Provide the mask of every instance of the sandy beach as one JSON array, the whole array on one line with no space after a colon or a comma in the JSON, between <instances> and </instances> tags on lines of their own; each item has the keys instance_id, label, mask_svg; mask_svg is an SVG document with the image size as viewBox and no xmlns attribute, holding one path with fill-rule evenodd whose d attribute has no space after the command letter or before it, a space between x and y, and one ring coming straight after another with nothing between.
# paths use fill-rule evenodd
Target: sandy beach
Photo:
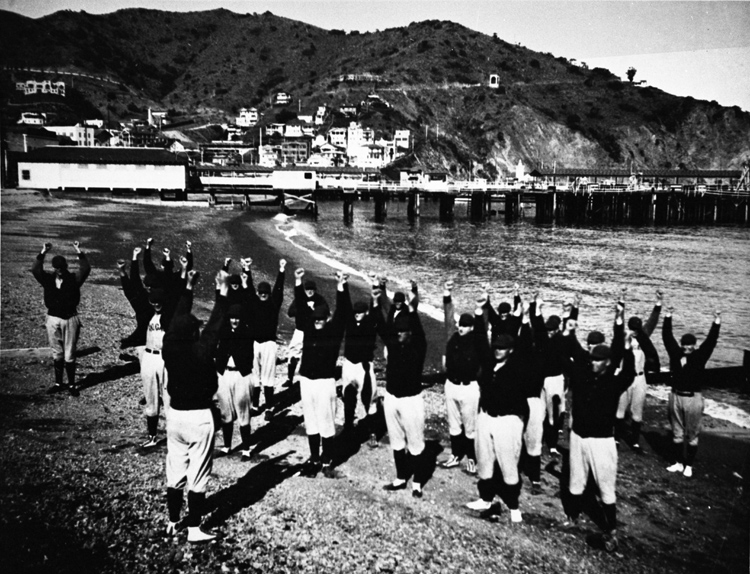
<instances>
[{"instance_id":1,"label":"sandy beach","mask_svg":"<svg viewBox=\"0 0 750 574\"><path fill-rule=\"evenodd\" d=\"M333 269L268 229L280 223L269 216L257 219L225 216L214 226L209 208L115 205L99 199L83 200L26 192L2 191L2 287L0 433L0 570L7 572L627 572L747 572L750 499L748 486L750 433L730 423L706 417L693 479L666 473L666 449L670 441L664 402L650 398L646 407L644 456L619 448L618 501L621 549L609 555L598 548L595 512L575 530L565 530L559 494L564 462L543 454L543 494L531 496L526 479L521 497L524 524L512 526L506 511L496 523L482 520L462 505L476 497L476 479L458 470L435 469L421 500L381 489L395 474L387 436L382 432L378 450L359 444L343 447L336 480L298 477L299 464L308 457L301 410L294 389L279 389L287 410L270 422L253 418L253 460L243 463L238 454L216 459L209 494L207 523L221 533L221 540L199 549L161 535L165 523L164 444L149 453L139 449L145 434L138 363L122 358L118 340L135 326L133 314L120 289L115 263L151 235L180 254L187 238L196 245L196 268L203 272L197 314L205 318L211 301L213 276L225 256L252 255L258 279L273 280L280 257L288 260L285 305L291 301L293 269L302 265L331 299L334 291ZM42 291L28 270L45 240L74 262L70 243L76 239L88 254L94 270L82 290L79 374L83 389L79 398L45 393L53 377L45 335ZM442 385L439 380L442 333L439 322L423 316L430 342L425 381L428 450L440 461L449 449ZM367 282L352 277L354 296L367 296ZM285 343L291 335L292 323L283 316L279 334ZM277 371L279 386L287 374L283 361ZM216 250L216 245L232 247L230 254ZM343 423L341 403L336 423Z\"/></svg>"}]
</instances>

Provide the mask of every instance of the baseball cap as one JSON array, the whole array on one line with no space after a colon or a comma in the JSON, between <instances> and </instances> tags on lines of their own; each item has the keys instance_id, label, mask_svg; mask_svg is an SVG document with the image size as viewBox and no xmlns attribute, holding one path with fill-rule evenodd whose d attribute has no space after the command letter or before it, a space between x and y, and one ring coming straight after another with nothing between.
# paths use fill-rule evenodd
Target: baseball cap
<instances>
[{"instance_id":1,"label":"baseball cap","mask_svg":"<svg viewBox=\"0 0 750 574\"><path fill-rule=\"evenodd\" d=\"M599 331L593 331L588 334L587 339L587 343L590 345L599 345L605 342L605 338L604 334Z\"/></svg>"}]
</instances>

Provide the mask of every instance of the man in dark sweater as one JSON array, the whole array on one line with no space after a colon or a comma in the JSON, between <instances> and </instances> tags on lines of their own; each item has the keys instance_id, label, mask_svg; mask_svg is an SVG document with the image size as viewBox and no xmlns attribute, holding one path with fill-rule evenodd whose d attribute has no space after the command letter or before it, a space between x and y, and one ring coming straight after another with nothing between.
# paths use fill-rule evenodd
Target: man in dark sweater
<instances>
[{"instance_id":1,"label":"man in dark sweater","mask_svg":"<svg viewBox=\"0 0 750 574\"><path fill-rule=\"evenodd\" d=\"M323 313L327 318L330 314L330 309L324 297L317 292L317 285L313 280L307 280L302 286L305 297L298 300L296 297L288 309L287 313L289 317L295 319L295 328L288 346L287 356L288 358L288 375L287 386L291 386L294 382L294 377L302 352L305 326L309 316L305 312L299 313L302 306L307 307L311 311L321 307Z\"/></svg>"},{"instance_id":2,"label":"man in dark sweater","mask_svg":"<svg viewBox=\"0 0 750 574\"><path fill-rule=\"evenodd\" d=\"M529 370L533 365L531 359L532 341L527 307L523 312L518 342L512 335L504 333L494 336L491 344L492 352L482 370L476 440L478 487L480 498L467 504L468 508L479 511L489 511L498 488L493 476L496 462L502 475L500 493L510 510L510 519L514 524L523 521L519 505L521 485L518 468L522 445L524 427L529 413L528 399L529 393ZM481 315L475 315L475 321L483 321Z\"/></svg>"},{"instance_id":3,"label":"man in dark sweater","mask_svg":"<svg viewBox=\"0 0 750 574\"><path fill-rule=\"evenodd\" d=\"M368 301L358 301L352 304L347 284L345 291L344 304L345 339L341 378L344 407L344 429L348 434L353 431L358 399L360 395L366 417L360 422L358 427L369 439L368 446L376 449L379 445L375 432L374 420L377 409L376 399L377 388L373 361L377 335L377 321L371 316Z\"/></svg>"},{"instance_id":4,"label":"man in dark sweater","mask_svg":"<svg viewBox=\"0 0 750 574\"><path fill-rule=\"evenodd\" d=\"M183 501L183 491L186 487L189 513L185 521L188 531L188 541L192 543L206 542L215 539L215 534L201 530L200 526L205 506L205 497L213 461L212 457L215 427L212 412L213 398L218 388L216 367L214 359L220 326L224 317L226 304L226 273L220 272L217 276L217 287L220 291L209 319L201 333L199 320L192 314L193 290L198 278L198 273L192 270L188 274L186 288L180 300L163 342L163 355L168 373L168 390L171 400L167 417L167 459L166 463L168 522L167 535L176 535Z\"/></svg>"},{"instance_id":5,"label":"man in dark sweater","mask_svg":"<svg viewBox=\"0 0 750 574\"><path fill-rule=\"evenodd\" d=\"M253 372L251 378L253 392L252 397L252 410L257 410L259 406L260 391L262 386L265 400L265 419L270 420L274 413L274 400L276 384L277 334L279 315L283 301L286 259L279 260L279 268L273 288L266 280L259 283L256 290L253 284L250 257L242 260L243 271L241 277L248 301L248 313L252 326L254 341L254 353Z\"/></svg>"},{"instance_id":6,"label":"man in dark sweater","mask_svg":"<svg viewBox=\"0 0 750 574\"><path fill-rule=\"evenodd\" d=\"M445 468L452 468L458 466L462 458L466 457L466 473L476 474L476 456L475 449L476 425L480 393L479 386L482 365L486 364L489 353L489 344L482 320L476 327L474 313L462 313L458 319L456 329L447 342L445 353L445 367L446 375L445 390L446 408L451 447L451 456L440 464ZM455 323L452 295L453 282L447 281L443 295L444 315L446 330L449 322ZM480 299L484 300L485 292Z\"/></svg>"},{"instance_id":7,"label":"man in dark sweater","mask_svg":"<svg viewBox=\"0 0 750 574\"><path fill-rule=\"evenodd\" d=\"M303 474L314 477L321 467L325 477L334 478L335 474L332 467L334 456L335 416L336 402L336 365L342 340L344 335L343 305L344 289L347 277L339 272L338 276L336 309L330 320L326 308L322 306L312 308L307 304L308 298L305 292L308 283L303 285L304 269L300 268L295 271L295 301L297 312L297 320L301 322L303 333L303 343L299 374L300 378L300 391L305 427L310 449L310 458L303 467ZM320 451L322 438L322 454Z\"/></svg>"},{"instance_id":8,"label":"man in dark sweater","mask_svg":"<svg viewBox=\"0 0 750 574\"><path fill-rule=\"evenodd\" d=\"M241 439L241 456L246 459L250 457L250 441L251 437L250 416L251 375L253 368L253 335L251 329L243 319L243 310L241 305L235 303L229 306L219 333L219 339L215 358L217 371L219 375L216 398L222 423L223 445L218 451L223 454L229 454L231 450L234 421L238 421Z\"/></svg>"},{"instance_id":9,"label":"man in dark sweater","mask_svg":"<svg viewBox=\"0 0 750 574\"><path fill-rule=\"evenodd\" d=\"M571 378L572 406L572 426L570 434L569 461L570 472L569 485L569 498L567 513L569 522L575 523L582 509L583 493L591 473L599 489L604 519L603 530L603 539L606 551L612 552L617 548L616 519L616 500L617 450L614 438L615 417L620 394L628 387L634 375L632 351L625 353L625 343L623 317L624 306L620 301L617 305L612 347L600 344L593 348L589 354L582 353L577 356Z\"/></svg>"},{"instance_id":10,"label":"man in dark sweater","mask_svg":"<svg viewBox=\"0 0 750 574\"><path fill-rule=\"evenodd\" d=\"M663 342L669 356L672 390L669 400L669 418L673 435L673 445L672 464L666 469L670 472L681 472L687 478L692 477L694 461L697 453L699 435L701 428L703 408L702 380L706 365L717 343L721 324L721 313L715 310L713 323L705 340L698 347L695 335L689 333L682 336L679 345L675 339L672 330L672 307L668 307L664 318L662 332ZM684 443L687 443L686 451L683 455Z\"/></svg>"},{"instance_id":11,"label":"man in dark sweater","mask_svg":"<svg viewBox=\"0 0 750 574\"><path fill-rule=\"evenodd\" d=\"M374 298L372 312L380 335L387 349L386 383L383 406L391 446L393 450L397 478L383 487L387 491L405 490L408 480L412 477L412 495L417 498L423 497L423 487L429 475L429 465L426 459L424 438L425 408L421 390L422 367L426 354L426 337L416 309L416 285L414 285L409 303L400 311L390 324L380 310L380 302Z\"/></svg>"},{"instance_id":12,"label":"man in dark sweater","mask_svg":"<svg viewBox=\"0 0 750 574\"><path fill-rule=\"evenodd\" d=\"M48 392L56 392L67 389L72 396L78 396L79 392L76 383L76 351L81 325L77 309L80 299L80 289L91 272L91 267L86 256L80 249L79 241L74 241L73 245L79 260L79 269L77 273L73 273L68 270L67 260L61 255L54 256L52 260L53 272L44 272L43 267L44 257L52 248L52 244L47 241L35 259L31 271L36 280L42 285L44 293L44 302L47 309L46 329L50 346L52 350L55 383ZM67 376L67 386L63 381L63 371Z\"/></svg>"}]
</instances>

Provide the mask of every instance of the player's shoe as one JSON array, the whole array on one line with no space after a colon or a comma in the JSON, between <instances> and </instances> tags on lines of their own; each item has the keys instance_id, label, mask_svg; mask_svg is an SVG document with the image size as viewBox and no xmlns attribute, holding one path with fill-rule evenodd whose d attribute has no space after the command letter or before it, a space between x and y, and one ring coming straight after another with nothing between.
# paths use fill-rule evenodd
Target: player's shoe
<instances>
[{"instance_id":1,"label":"player's shoe","mask_svg":"<svg viewBox=\"0 0 750 574\"><path fill-rule=\"evenodd\" d=\"M367 444L370 449L375 449L379 448L380 444L375 433L371 434L367 443Z\"/></svg>"},{"instance_id":2,"label":"player's shoe","mask_svg":"<svg viewBox=\"0 0 750 574\"><path fill-rule=\"evenodd\" d=\"M677 462L672 465L666 468L667 471L673 473L677 472L681 473L684 472L685 468L683 464L681 463Z\"/></svg>"},{"instance_id":3,"label":"player's shoe","mask_svg":"<svg viewBox=\"0 0 750 574\"><path fill-rule=\"evenodd\" d=\"M617 537L616 531L612 531L604 534L603 537L604 547L606 551L610 553L616 551L619 545Z\"/></svg>"},{"instance_id":4,"label":"player's shoe","mask_svg":"<svg viewBox=\"0 0 750 574\"><path fill-rule=\"evenodd\" d=\"M486 501L480 498L476 500L468 503L467 502L466 507L472 510L479 511L484 511L489 509L492 505L492 501Z\"/></svg>"},{"instance_id":5,"label":"player's shoe","mask_svg":"<svg viewBox=\"0 0 750 574\"><path fill-rule=\"evenodd\" d=\"M412 483L412 496L415 498L422 498L423 496L423 491L420 484L416 483Z\"/></svg>"},{"instance_id":6,"label":"player's shoe","mask_svg":"<svg viewBox=\"0 0 750 574\"><path fill-rule=\"evenodd\" d=\"M459 466L460 462L460 460L457 456L453 455L452 454L449 458L441 463L441 467L446 469L453 468Z\"/></svg>"},{"instance_id":7,"label":"player's shoe","mask_svg":"<svg viewBox=\"0 0 750 574\"><path fill-rule=\"evenodd\" d=\"M511 509L510 512L510 518L512 523L519 523L523 521L522 514L520 510L521 509Z\"/></svg>"},{"instance_id":8,"label":"player's shoe","mask_svg":"<svg viewBox=\"0 0 750 574\"><path fill-rule=\"evenodd\" d=\"M691 478L693 475L693 470L691 466L687 465L686 465L683 471L683 476L687 478Z\"/></svg>"},{"instance_id":9,"label":"player's shoe","mask_svg":"<svg viewBox=\"0 0 750 574\"><path fill-rule=\"evenodd\" d=\"M188 527L188 542L193 543L204 543L209 542L216 539L216 535L212 532L202 530L201 527Z\"/></svg>"},{"instance_id":10,"label":"player's shoe","mask_svg":"<svg viewBox=\"0 0 750 574\"><path fill-rule=\"evenodd\" d=\"M397 481L399 480L389 483L383 486L383 490L390 491L395 491L402 490L406 489L407 485L407 481Z\"/></svg>"},{"instance_id":11,"label":"player's shoe","mask_svg":"<svg viewBox=\"0 0 750 574\"><path fill-rule=\"evenodd\" d=\"M169 521L168 522L166 529L166 535L169 536L175 536L178 534L179 528L179 522L175 522Z\"/></svg>"},{"instance_id":12,"label":"player's shoe","mask_svg":"<svg viewBox=\"0 0 750 574\"><path fill-rule=\"evenodd\" d=\"M150 435L147 440L143 443L141 445L142 448L147 449L153 448L157 446L158 445L158 441L156 436L154 435Z\"/></svg>"},{"instance_id":13,"label":"player's shoe","mask_svg":"<svg viewBox=\"0 0 750 574\"><path fill-rule=\"evenodd\" d=\"M534 495L538 495L542 493L542 487L541 482L536 481L532 481L531 484L531 494Z\"/></svg>"},{"instance_id":14,"label":"player's shoe","mask_svg":"<svg viewBox=\"0 0 750 574\"><path fill-rule=\"evenodd\" d=\"M70 395L70 396L77 397L80 395L79 389L77 385L73 384L69 385L68 386L68 391Z\"/></svg>"},{"instance_id":15,"label":"player's shoe","mask_svg":"<svg viewBox=\"0 0 750 574\"><path fill-rule=\"evenodd\" d=\"M471 459L467 459L466 465L465 468L465 472L472 475L475 475L477 471L475 461Z\"/></svg>"}]
</instances>

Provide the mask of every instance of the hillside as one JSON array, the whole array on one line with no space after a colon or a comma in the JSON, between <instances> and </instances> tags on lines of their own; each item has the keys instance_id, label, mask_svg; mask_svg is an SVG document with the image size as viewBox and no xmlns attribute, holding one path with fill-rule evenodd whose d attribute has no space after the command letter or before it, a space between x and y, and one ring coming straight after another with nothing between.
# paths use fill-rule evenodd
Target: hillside
<instances>
[{"instance_id":1,"label":"hillside","mask_svg":"<svg viewBox=\"0 0 750 574\"><path fill-rule=\"evenodd\" d=\"M360 120L387 134L398 128L410 128L415 136L415 160L431 168L493 176L499 167L507 172L518 162L575 167L611 166L645 168L736 168L750 158L750 113L708 102L676 97L655 88L633 85L600 68L588 69L560 57L535 52L446 21L428 21L372 33L327 30L267 13L241 15L225 10L177 13L132 8L104 15L65 11L34 20L8 12L0 12L0 68L29 67L90 74L106 81L77 77L72 84L74 96L96 108L103 118L122 119L145 113L147 107L172 110L175 115L215 122L233 118L240 107L255 106L273 116L268 98L281 89L294 96L293 108L358 102L375 89L392 107L367 113ZM5 121L15 121L20 109L13 82L32 78L33 73L1 71L0 96ZM341 74L377 74L379 82L339 82ZM499 74L499 89L486 87L490 73Z\"/></svg>"}]
</instances>

